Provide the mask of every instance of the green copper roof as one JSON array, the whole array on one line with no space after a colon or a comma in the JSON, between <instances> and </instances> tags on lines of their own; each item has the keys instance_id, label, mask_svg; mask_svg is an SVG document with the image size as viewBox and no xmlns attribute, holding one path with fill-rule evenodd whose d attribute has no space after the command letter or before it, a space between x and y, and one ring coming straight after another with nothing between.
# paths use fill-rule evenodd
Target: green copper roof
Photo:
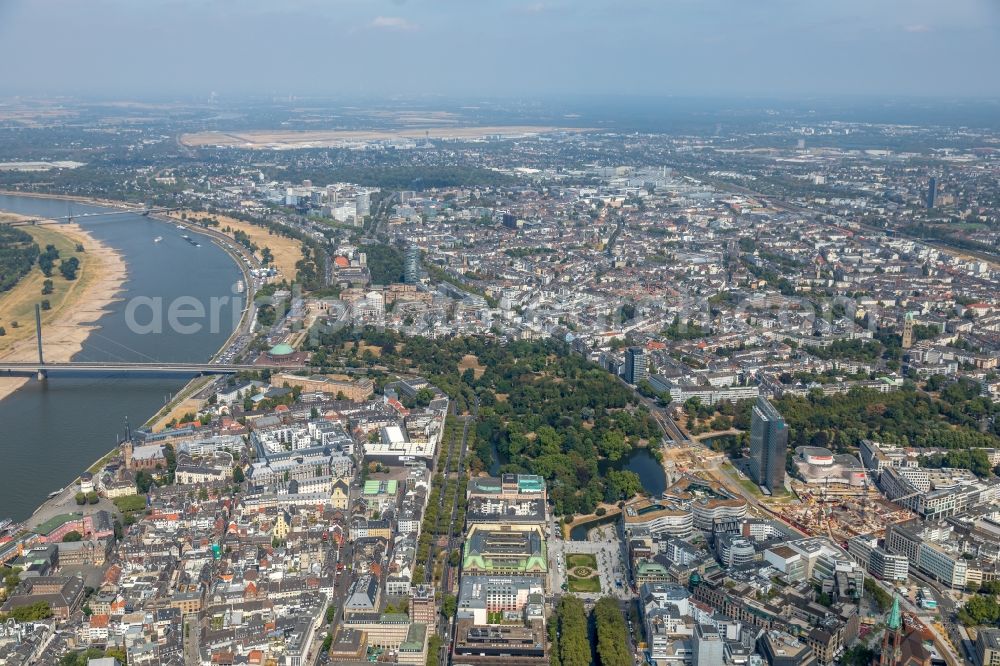
<instances>
[{"instance_id":1,"label":"green copper roof","mask_svg":"<svg viewBox=\"0 0 1000 666\"><path fill-rule=\"evenodd\" d=\"M275 356L279 356L290 355L294 353L294 349L290 345L283 343L276 345L270 349L270 355Z\"/></svg>"},{"instance_id":2,"label":"green copper roof","mask_svg":"<svg viewBox=\"0 0 1000 666\"><path fill-rule=\"evenodd\" d=\"M901 626L902 623L901 614L898 596L894 595L893 602L887 622L888 628L892 630L898 630Z\"/></svg>"}]
</instances>

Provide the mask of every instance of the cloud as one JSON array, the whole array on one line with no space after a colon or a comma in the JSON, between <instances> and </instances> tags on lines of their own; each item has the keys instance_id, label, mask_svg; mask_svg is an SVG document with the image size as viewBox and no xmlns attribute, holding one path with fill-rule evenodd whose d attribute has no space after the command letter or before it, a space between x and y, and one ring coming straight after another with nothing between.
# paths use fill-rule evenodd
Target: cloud
<instances>
[{"instance_id":1,"label":"cloud","mask_svg":"<svg viewBox=\"0 0 1000 666\"><path fill-rule=\"evenodd\" d=\"M931 31L930 27L926 25L922 24L913 24L904 26L904 31L908 33L926 33Z\"/></svg>"},{"instance_id":2,"label":"cloud","mask_svg":"<svg viewBox=\"0 0 1000 666\"><path fill-rule=\"evenodd\" d=\"M577 8L563 0L545 1L538 0L514 5L509 10L512 14L524 16L553 15L558 14L567 15L573 12Z\"/></svg>"},{"instance_id":3,"label":"cloud","mask_svg":"<svg viewBox=\"0 0 1000 666\"><path fill-rule=\"evenodd\" d=\"M401 31L414 31L419 29L418 25L409 21L403 17L378 16L371 22L370 27L375 29Z\"/></svg>"}]
</instances>

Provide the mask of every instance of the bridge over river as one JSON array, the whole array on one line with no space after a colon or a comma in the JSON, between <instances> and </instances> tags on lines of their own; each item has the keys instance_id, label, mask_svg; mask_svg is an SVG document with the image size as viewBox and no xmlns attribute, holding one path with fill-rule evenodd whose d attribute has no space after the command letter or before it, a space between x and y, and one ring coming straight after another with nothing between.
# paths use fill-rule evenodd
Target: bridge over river
<instances>
[{"instance_id":1,"label":"bridge over river","mask_svg":"<svg viewBox=\"0 0 1000 666\"><path fill-rule=\"evenodd\" d=\"M43 348L40 305L35 304L36 339L38 356L37 361L0 361L0 377L37 377L40 381L54 375L74 376L141 375L183 375L187 376L236 374L242 372L250 372L266 370L279 371L287 369L302 369L300 365L286 367L279 364L273 365L229 364L214 362L201 363L193 362L161 362L153 360L141 362L109 361L95 362L91 361L45 362Z\"/></svg>"},{"instance_id":2,"label":"bridge over river","mask_svg":"<svg viewBox=\"0 0 1000 666\"><path fill-rule=\"evenodd\" d=\"M220 375L265 370L281 370L282 368L274 366L241 365L204 363L164 363L144 362L136 363L114 362L72 362L50 363L28 362L0 362L0 377L36 376L42 379L51 376L61 374L69 376L138 374L145 375Z\"/></svg>"}]
</instances>

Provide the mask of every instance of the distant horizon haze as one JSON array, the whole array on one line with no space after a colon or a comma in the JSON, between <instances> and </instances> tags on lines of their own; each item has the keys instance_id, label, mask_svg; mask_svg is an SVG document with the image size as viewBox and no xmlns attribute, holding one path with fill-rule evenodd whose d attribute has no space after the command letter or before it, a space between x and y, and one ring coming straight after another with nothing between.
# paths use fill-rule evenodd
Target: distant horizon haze
<instances>
[{"instance_id":1,"label":"distant horizon haze","mask_svg":"<svg viewBox=\"0 0 1000 666\"><path fill-rule=\"evenodd\" d=\"M0 95L76 95L133 98L280 96L359 97L427 96L508 98L583 95L641 97L735 97L794 99L851 96L979 99L1000 96L1000 4L995 0L840 0L834 1L790 0L493 0L484 3L461 0L141 0L3 0L0 13Z\"/></svg>"}]
</instances>

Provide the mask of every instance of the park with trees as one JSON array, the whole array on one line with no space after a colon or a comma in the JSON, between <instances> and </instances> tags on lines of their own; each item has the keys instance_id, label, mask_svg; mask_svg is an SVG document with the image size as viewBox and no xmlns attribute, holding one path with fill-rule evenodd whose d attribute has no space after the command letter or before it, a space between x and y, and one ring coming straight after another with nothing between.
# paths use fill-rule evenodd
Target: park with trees
<instances>
[{"instance_id":1,"label":"park with trees","mask_svg":"<svg viewBox=\"0 0 1000 666\"><path fill-rule=\"evenodd\" d=\"M388 368L420 373L451 397L459 412L477 412L476 443L472 449L471 472L541 474L547 481L556 514L591 514L600 503L628 499L642 490L635 473L617 468L634 449L659 442L663 431L632 389L557 340L517 341L503 346L478 336L437 339L401 336L398 332L368 328L322 333L312 351L315 365L329 364L354 343L377 347L380 355L367 361ZM460 366L465 358L474 358L482 374ZM649 449L654 456L660 455L657 445Z\"/></svg>"}]
</instances>

